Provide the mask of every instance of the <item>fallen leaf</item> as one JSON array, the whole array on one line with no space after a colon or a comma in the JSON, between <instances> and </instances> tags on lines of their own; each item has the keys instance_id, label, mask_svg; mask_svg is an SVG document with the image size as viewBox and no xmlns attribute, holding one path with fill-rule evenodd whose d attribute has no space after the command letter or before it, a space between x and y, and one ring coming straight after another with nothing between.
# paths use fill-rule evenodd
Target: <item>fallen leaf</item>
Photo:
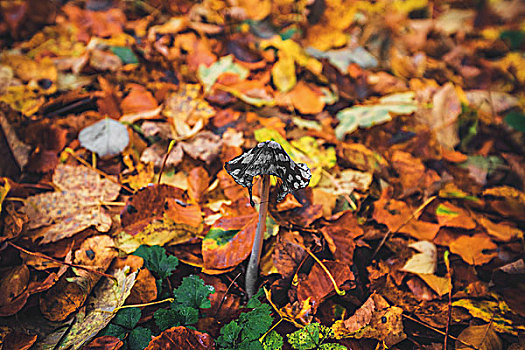
<instances>
[{"instance_id":1,"label":"fallen leaf","mask_svg":"<svg viewBox=\"0 0 525 350\"><path fill-rule=\"evenodd\" d=\"M167 97L163 113L168 119L173 127L178 139L186 139L196 135L204 126L207 122L209 118L215 114L215 110L204 100L200 96L200 85L196 84L186 84L181 87L177 93L174 93Z\"/></svg>"},{"instance_id":2,"label":"fallen leaf","mask_svg":"<svg viewBox=\"0 0 525 350\"><path fill-rule=\"evenodd\" d=\"M474 265L482 265L491 261L491 260L498 255L496 251L497 247L486 234L476 234L472 236L461 236L454 241L450 243L450 249L452 253L460 255L463 260L468 263Z\"/></svg>"},{"instance_id":3,"label":"fallen leaf","mask_svg":"<svg viewBox=\"0 0 525 350\"><path fill-rule=\"evenodd\" d=\"M217 80L222 74L229 73L236 74L240 80L244 80L248 75L249 71L245 68L238 64L233 62L233 58L233 55L224 56L210 66L199 65L198 74L199 79L205 88L206 93L210 90Z\"/></svg>"},{"instance_id":4,"label":"fallen leaf","mask_svg":"<svg viewBox=\"0 0 525 350\"><path fill-rule=\"evenodd\" d=\"M384 342L389 347L394 345L404 340L407 336L404 332L403 327L402 316L403 310L395 306L390 306L382 296L374 293L369 298L372 302L368 301L363 304L353 316L344 321L337 321L332 327L335 333L335 337L339 339L347 337L358 338L356 339L367 338L378 339Z\"/></svg>"},{"instance_id":5,"label":"fallen leaf","mask_svg":"<svg viewBox=\"0 0 525 350\"><path fill-rule=\"evenodd\" d=\"M437 266L437 250L436 246L432 243L427 241L419 241L408 245L412 248L420 252L412 256L400 270L417 274L434 274L436 270Z\"/></svg>"},{"instance_id":6,"label":"fallen leaf","mask_svg":"<svg viewBox=\"0 0 525 350\"><path fill-rule=\"evenodd\" d=\"M93 272L80 269L75 269L73 275L63 276L51 289L41 296L40 301L40 309L44 317L52 321L63 321L70 315L83 305L90 292L95 286L101 277ZM100 272L106 271L117 254L113 240L107 235L93 236L85 240L80 247L75 253L74 263L81 265Z\"/></svg>"},{"instance_id":7,"label":"fallen leaf","mask_svg":"<svg viewBox=\"0 0 525 350\"><path fill-rule=\"evenodd\" d=\"M221 138L211 132L207 131L202 131L195 136L191 139L187 141L181 142L182 149L184 150L186 154L190 155L192 158L201 160L208 164L218 157L221 150L222 142Z\"/></svg>"},{"instance_id":8,"label":"fallen leaf","mask_svg":"<svg viewBox=\"0 0 525 350\"><path fill-rule=\"evenodd\" d=\"M325 103L322 98L322 95L315 90L311 88L308 84L301 80L295 86L285 97L289 98L292 104L300 113L305 114L316 114L321 112L325 108Z\"/></svg>"},{"instance_id":9,"label":"fallen leaf","mask_svg":"<svg viewBox=\"0 0 525 350\"><path fill-rule=\"evenodd\" d=\"M453 227L462 228L468 230L474 229L476 226L476 222L471 218L470 214L466 210L452 204L453 203L445 202L444 203L440 203L436 209L436 215L438 222L441 226Z\"/></svg>"},{"instance_id":10,"label":"fallen leaf","mask_svg":"<svg viewBox=\"0 0 525 350\"><path fill-rule=\"evenodd\" d=\"M272 257L274 265L279 273L286 279L291 279L296 272L298 267L303 261L306 258L307 254L303 247L304 247L304 240L298 232L290 231L284 231L282 234L277 236L277 242Z\"/></svg>"},{"instance_id":11,"label":"fallen leaf","mask_svg":"<svg viewBox=\"0 0 525 350\"><path fill-rule=\"evenodd\" d=\"M440 227L438 224L419 220L416 218L411 218L415 211L415 209L411 209L405 202L393 199L389 199L388 191L383 191L381 198L375 202L374 209L373 218L377 221L386 225L390 231L404 233L420 240L425 240L432 241L438 232Z\"/></svg>"},{"instance_id":12,"label":"fallen leaf","mask_svg":"<svg viewBox=\"0 0 525 350\"><path fill-rule=\"evenodd\" d=\"M414 92L408 92L388 95L379 99L378 104L370 105L364 105L356 106L344 109L338 112L336 116L340 123L335 129L335 133L338 139L342 139L347 134L353 133L358 127L369 128L375 125L381 124L391 120L393 115L408 115L416 111L418 107L417 103L414 99Z\"/></svg>"},{"instance_id":13,"label":"fallen leaf","mask_svg":"<svg viewBox=\"0 0 525 350\"><path fill-rule=\"evenodd\" d=\"M216 221L204 238L202 244L202 254L204 262L204 268L207 270L226 270L236 266L246 259L250 255L253 243L257 221L257 214L235 217L224 217Z\"/></svg>"},{"instance_id":14,"label":"fallen leaf","mask_svg":"<svg viewBox=\"0 0 525 350\"><path fill-rule=\"evenodd\" d=\"M129 143L129 136L126 126L110 118L106 118L81 130L78 136L80 142L82 146L91 151L96 153L102 157L110 155L114 155L122 152L126 148Z\"/></svg>"},{"instance_id":15,"label":"fallen leaf","mask_svg":"<svg viewBox=\"0 0 525 350\"><path fill-rule=\"evenodd\" d=\"M485 228L488 234L496 240L506 242L516 239L523 238L523 232L519 229L515 227L508 225L504 223L496 223L484 217L479 216L476 220Z\"/></svg>"},{"instance_id":16,"label":"fallen leaf","mask_svg":"<svg viewBox=\"0 0 525 350\"><path fill-rule=\"evenodd\" d=\"M59 165L55 170L53 181L63 192L50 192L28 197L22 210L29 218L28 229L45 228L32 235L33 239L42 238L40 244L55 242L61 239L69 237L93 225L101 232L107 232L111 226L111 217L100 207L100 203L113 201L119 194L120 186L106 179L102 179L94 170L81 166L77 167L65 165Z\"/></svg>"},{"instance_id":17,"label":"fallen leaf","mask_svg":"<svg viewBox=\"0 0 525 350\"><path fill-rule=\"evenodd\" d=\"M118 338L111 336L103 336L94 339L88 344L84 346L83 350L118 350L124 346L124 343Z\"/></svg>"},{"instance_id":18,"label":"fallen leaf","mask_svg":"<svg viewBox=\"0 0 525 350\"><path fill-rule=\"evenodd\" d=\"M310 298L314 312L320 305L330 294L335 292L334 285L332 281L318 263L315 263L307 277L301 279L297 288L297 297L300 303ZM345 264L338 261L330 261L324 260L323 263L330 272L337 285L340 289L345 282L349 281L354 282L354 276L350 269L348 264Z\"/></svg>"},{"instance_id":19,"label":"fallen leaf","mask_svg":"<svg viewBox=\"0 0 525 350\"><path fill-rule=\"evenodd\" d=\"M462 331L457 338L456 343L456 349L461 349L472 348L464 344L465 343L473 346L481 350L499 350L503 349L503 345L501 340L497 334L492 328L490 324L484 325L471 325Z\"/></svg>"},{"instance_id":20,"label":"fallen leaf","mask_svg":"<svg viewBox=\"0 0 525 350\"><path fill-rule=\"evenodd\" d=\"M521 331L525 330L525 326L522 324L516 324L514 318L515 316L505 302L501 300L486 300L464 299L460 299L452 302L452 307L461 307L467 309L472 316L483 320L486 322L490 322L496 332L516 335Z\"/></svg>"},{"instance_id":21,"label":"fallen leaf","mask_svg":"<svg viewBox=\"0 0 525 350\"><path fill-rule=\"evenodd\" d=\"M123 270L117 270L110 273L116 278L116 282L110 279L104 279L102 283L94 290L93 294L86 302L86 308L77 313L74 322L63 339L57 345L57 349L80 349L83 345L91 340L101 330L107 325L116 314L116 310L123 305L131 290L135 282L136 272L130 273L128 268Z\"/></svg>"},{"instance_id":22,"label":"fallen leaf","mask_svg":"<svg viewBox=\"0 0 525 350\"><path fill-rule=\"evenodd\" d=\"M295 68L295 63L293 57L287 54L286 51L281 50L277 53L279 58L272 68L272 79L274 84L280 92L287 92L293 88L297 82Z\"/></svg>"},{"instance_id":23,"label":"fallen leaf","mask_svg":"<svg viewBox=\"0 0 525 350\"><path fill-rule=\"evenodd\" d=\"M160 335L152 339L149 345L144 350L156 350L176 348L199 349L206 350L211 349L215 349L214 342L209 334L200 332L183 326L179 326L164 330Z\"/></svg>"}]
</instances>

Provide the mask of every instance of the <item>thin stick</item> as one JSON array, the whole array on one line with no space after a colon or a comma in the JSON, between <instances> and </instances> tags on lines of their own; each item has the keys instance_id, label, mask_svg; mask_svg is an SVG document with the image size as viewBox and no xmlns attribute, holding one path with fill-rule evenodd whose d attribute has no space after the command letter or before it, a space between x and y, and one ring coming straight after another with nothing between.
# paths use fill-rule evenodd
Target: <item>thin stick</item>
<instances>
[{"instance_id":1,"label":"thin stick","mask_svg":"<svg viewBox=\"0 0 525 350\"><path fill-rule=\"evenodd\" d=\"M229 285L227 288L227 289L222 297L220 302L214 314L214 317L216 317L222 306L231 288L234 284L238 277L240 277L241 273L238 273L237 275Z\"/></svg>"},{"instance_id":2,"label":"thin stick","mask_svg":"<svg viewBox=\"0 0 525 350\"><path fill-rule=\"evenodd\" d=\"M77 160L77 161L96 172L103 177L114 183L118 185L122 188L131 193L135 193L136 191L123 184L120 183L107 174L106 174L97 168L93 168L92 165L87 162L83 159L76 155L74 151L70 148L68 146L65 150L66 154L67 153Z\"/></svg>"},{"instance_id":3,"label":"thin stick","mask_svg":"<svg viewBox=\"0 0 525 350\"><path fill-rule=\"evenodd\" d=\"M346 292L344 290L340 290L333 276L328 269L322 262L319 258L318 258L308 249L304 247L303 247L308 254L316 261L327 275L331 281L337 294L341 296L344 296Z\"/></svg>"},{"instance_id":4,"label":"thin stick","mask_svg":"<svg viewBox=\"0 0 525 350\"><path fill-rule=\"evenodd\" d=\"M445 332L442 331L417 319L405 314L402 314L402 316L410 320L428 328L444 336ZM465 342L451 335L448 336L448 337L463 344L464 345L473 349L477 349L476 347L471 344Z\"/></svg>"},{"instance_id":5,"label":"thin stick","mask_svg":"<svg viewBox=\"0 0 525 350\"><path fill-rule=\"evenodd\" d=\"M164 169L167 162L168 157L177 141L173 140L171 140L166 154L163 160L158 179L157 184L159 185L161 184L161 180Z\"/></svg>"},{"instance_id":6,"label":"thin stick","mask_svg":"<svg viewBox=\"0 0 525 350\"><path fill-rule=\"evenodd\" d=\"M429 198L421 205L402 223L394 230L393 231L389 230L387 232L380 243L375 250L370 260L372 260L376 255L390 236L396 233L402 228L406 225L417 216L418 216L421 211L436 198L438 197L434 196L433 196Z\"/></svg>"},{"instance_id":7,"label":"thin stick","mask_svg":"<svg viewBox=\"0 0 525 350\"><path fill-rule=\"evenodd\" d=\"M268 210L270 179L270 175L262 175L261 201L259 211L259 219L256 231L251 254L247 269L245 284L248 297L251 298L256 292L256 285L258 274L259 264L264 237L264 233L266 230L266 219Z\"/></svg>"},{"instance_id":8,"label":"thin stick","mask_svg":"<svg viewBox=\"0 0 525 350\"><path fill-rule=\"evenodd\" d=\"M27 250L13 243L8 241L7 244L11 245L12 247L29 255L34 256L45 259L74 268L82 269L83 270L96 274L100 276L106 277L115 281L117 281L116 277L84 266L71 263L64 262L48 256L44 254Z\"/></svg>"}]
</instances>

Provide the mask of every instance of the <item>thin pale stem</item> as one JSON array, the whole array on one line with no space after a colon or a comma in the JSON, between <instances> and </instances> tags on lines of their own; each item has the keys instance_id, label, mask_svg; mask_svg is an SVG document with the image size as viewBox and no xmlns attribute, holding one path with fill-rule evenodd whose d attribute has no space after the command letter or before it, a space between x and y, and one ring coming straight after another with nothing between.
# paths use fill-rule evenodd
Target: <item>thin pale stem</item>
<instances>
[{"instance_id":1,"label":"thin pale stem","mask_svg":"<svg viewBox=\"0 0 525 350\"><path fill-rule=\"evenodd\" d=\"M176 141L175 140L171 140L166 154L164 157L160 171L157 183L159 185L161 184L161 180L164 169L167 161L168 157L176 143Z\"/></svg>"},{"instance_id":2,"label":"thin pale stem","mask_svg":"<svg viewBox=\"0 0 525 350\"><path fill-rule=\"evenodd\" d=\"M266 230L266 219L268 210L270 179L270 175L262 175L262 182L261 199L259 211L259 219L252 248L250 259L248 264L245 283L246 285L246 291L250 299L256 292L256 285L258 274L259 264L264 237L264 233Z\"/></svg>"}]
</instances>

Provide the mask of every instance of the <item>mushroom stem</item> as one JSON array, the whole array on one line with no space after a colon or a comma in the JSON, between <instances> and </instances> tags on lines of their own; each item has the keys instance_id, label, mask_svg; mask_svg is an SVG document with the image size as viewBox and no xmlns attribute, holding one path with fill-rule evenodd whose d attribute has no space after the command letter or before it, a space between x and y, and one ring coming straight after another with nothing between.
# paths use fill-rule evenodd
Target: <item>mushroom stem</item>
<instances>
[{"instance_id":1,"label":"mushroom stem","mask_svg":"<svg viewBox=\"0 0 525 350\"><path fill-rule=\"evenodd\" d=\"M250 299L256 292L256 284L258 275L259 264L264 237L264 233L266 230L266 219L268 210L270 179L270 175L262 175L262 179L261 200L259 210L259 218L251 254L247 269L245 284L247 295Z\"/></svg>"}]
</instances>

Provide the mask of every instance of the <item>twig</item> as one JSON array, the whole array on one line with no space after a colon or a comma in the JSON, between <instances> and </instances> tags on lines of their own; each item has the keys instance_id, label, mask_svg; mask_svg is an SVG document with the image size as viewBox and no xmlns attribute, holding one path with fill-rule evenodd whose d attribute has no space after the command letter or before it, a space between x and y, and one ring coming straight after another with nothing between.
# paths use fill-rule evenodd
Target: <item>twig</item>
<instances>
[{"instance_id":1,"label":"twig","mask_svg":"<svg viewBox=\"0 0 525 350\"><path fill-rule=\"evenodd\" d=\"M112 310L111 313L115 313L121 310L121 309L137 307L143 307L155 305L167 302L172 302L176 299L172 298L167 298L165 299L151 302L147 303L137 304L123 305Z\"/></svg>"},{"instance_id":2,"label":"twig","mask_svg":"<svg viewBox=\"0 0 525 350\"><path fill-rule=\"evenodd\" d=\"M308 254L318 263L326 274L327 274L333 285L337 294L341 296L343 296L347 293L343 290L340 290L337 285L337 283L332 275L326 266L322 263L320 259L315 256L310 250L305 247L303 247Z\"/></svg>"},{"instance_id":3,"label":"twig","mask_svg":"<svg viewBox=\"0 0 525 350\"><path fill-rule=\"evenodd\" d=\"M445 335L445 332L442 331L417 319L412 317L405 314L402 314L402 316L425 327L434 331L442 335ZM475 346L465 342L451 335L449 335L450 338L463 344L464 345L476 350L479 350Z\"/></svg>"},{"instance_id":4,"label":"twig","mask_svg":"<svg viewBox=\"0 0 525 350\"><path fill-rule=\"evenodd\" d=\"M220 302L214 314L214 317L216 317L222 306L229 291L234 284L238 277L240 277L241 273L238 273L237 275L232 281L227 288L227 289L222 297Z\"/></svg>"},{"instance_id":5,"label":"twig","mask_svg":"<svg viewBox=\"0 0 525 350\"><path fill-rule=\"evenodd\" d=\"M41 253L32 252L21 247L11 242L6 242L10 245L16 249L25 253L29 255L34 256L45 259L74 268L78 268L98 275L109 278L117 282L117 278L113 276L84 266L66 262L58 260Z\"/></svg>"},{"instance_id":6,"label":"twig","mask_svg":"<svg viewBox=\"0 0 525 350\"><path fill-rule=\"evenodd\" d=\"M452 278L450 266L449 255L449 251L447 250L444 254L444 259L447 271L447 277L449 286L448 297L448 301L447 308L448 306L447 320L445 336L444 343L444 350L448 349L447 348L448 339L449 335L449 328L451 320L452 302Z\"/></svg>"},{"instance_id":7,"label":"twig","mask_svg":"<svg viewBox=\"0 0 525 350\"><path fill-rule=\"evenodd\" d=\"M394 230L393 231L389 229L376 249L370 259L371 260L373 259L382 247L388 238L392 235L396 233L413 219L429 204L436 198L438 197L434 196L433 196L429 198L412 213L407 219Z\"/></svg>"},{"instance_id":8,"label":"twig","mask_svg":"<svg viewBox=\"0 0 525 350\"><path fill-rule=\"evenodd\" d=\"M160 184L161 182L162 175L166 164L167 162L168 157L172 150L176 142L176 140L171 140L169 144L167 152L163 160L158 179L157 184Z\"/></svg>"},{"instance_id":9,"label":"twig","mask_svg":"<svg viewBox=\"0 0 525 350\"><path fill-rule=\"evenodd\" d=\"M259 264L262 248L264 237L264 233L266 230L266 220L268 208L270 181L270 175L262 175L261 201L259 211L259 219L249 261L247 268L245 284L248 297L250 298L256 293L256 283L258 275Z\"/></svg>"},{"instance_id":10,"label":"twig","mask_svg":"<svg viewBox=\"0 0 525 350\"><path fill-rule=\"evenodd\" d=\"M71 148L67 147L64 151L69 154L75 158L80 163L96 172L100 175L112 182L118 185L127 191L131 193L135 193L136 191L131 189L127 186L120 183L107 174L96 168L93 168L92 165L87 162L83 159L77 156L73 150Z\"/></svg>"}]
</instances>

